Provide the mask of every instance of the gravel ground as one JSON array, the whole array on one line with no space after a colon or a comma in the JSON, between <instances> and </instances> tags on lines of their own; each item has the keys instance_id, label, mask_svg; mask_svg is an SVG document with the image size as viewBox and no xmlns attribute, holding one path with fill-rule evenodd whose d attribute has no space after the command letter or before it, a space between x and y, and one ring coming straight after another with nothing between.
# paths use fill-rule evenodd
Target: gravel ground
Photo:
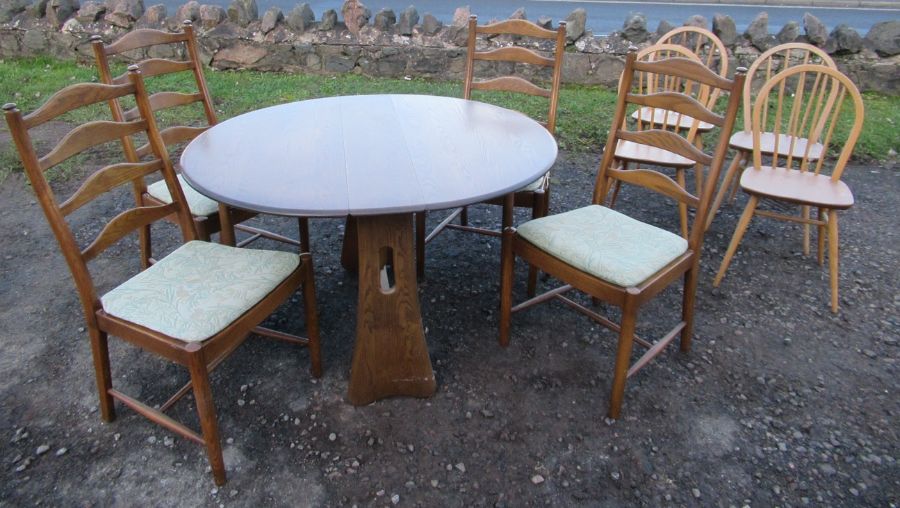
<instances>
[{"instance_id":1,"label":"gravel ground","mask_svg":"<svg viewBox=\"0 0 900 508\"><path fill-rule=\"evenodd\" d=\"M223 488L214 487L203 450L121 407L117 421L104 425L99 417L89 349L81 311L65 264L21 172L0 183L0 231L7 233L0 258L0 462L0 505L49 505L520 506L527 505L676 506L896 506L900 501L897 370L900 293L896 212L900 207L900 172L890 164L873 163L849 168L845 176L858 202L842 219L841 313L829 312L827 271L801 252L799 227L765 219L755 219L721 288L710 285L744 202L723 209L706 238L693 351L684 355L673 346L628 383L622 420L605 420L615 348L615 336L556 302L515 314L510 348L496 345L499 240L451 231L429 244L427 277L420 285L420 301L439 389L432 399L395 398L356 408L345 401L355 327L356 281L339 264L342 220L314 220L312 236L326 372L321 381L309 378L307 351L282 343L251 339L214 372L213 381L229 479ZM127 393L158 405L187 379L187 372L114 340L112 347L114 384ZM598 156L562 152L554 172L553 213L588 203ZM136 240L123 241L94 264L105 289L138 269ZM639 321L639 334L659 337L678 317L679 287L647 306ZM669 227L675 227L675 206L628 189L616 208ZM267 324L292 331L304 326L294 307L276 313ZM124 193L98 203L87 213L104 215L131 198ZM196 426L190 397L175 407L172 415ZM294 234L294 221L266 216L261 223ZM86 239L97 224L79 216L73 229ZM517 264L516 299L524 297L525 266ZM487 222L497 216L496 211L481 207L470 214ZM78 170L56 186L72 191ZM173 229L162 229L156 234L174 246ZM286 248L260 241L256 247Z\"/></svg>"}]
</instances>

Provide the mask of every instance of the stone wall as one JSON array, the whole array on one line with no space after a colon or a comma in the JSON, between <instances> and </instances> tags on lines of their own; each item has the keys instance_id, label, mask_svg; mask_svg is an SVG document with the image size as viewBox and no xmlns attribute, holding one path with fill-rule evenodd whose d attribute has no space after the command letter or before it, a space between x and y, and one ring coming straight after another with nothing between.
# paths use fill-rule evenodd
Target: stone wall
<instances>
[{"instance_id":1,"label":"stone wall","mask_svg":"<svg viewBox=\"0 0 900 508\"><path fill-rule=\"evenodd\" d=\"M464 71L468 8L460 8L446 25L429 14L422 16L412 6L399 13L384 9L374 14L357 0L346 0L341 13L326 11L317 19L308 4L300 4L287 13L273 7L260 16L254 0L236 0L226 9L192 0L171 14L160 4L145 9L141 0L88 0L81 4L76 0L0 0L0 57L47 55L90 63L93 59L88 38L97 33L110 42L130 29L144 27L179 30L182 20L191 20L197 27L201 49L207 64L215 68L318 73L356 73L384 77L418 76L444 80L460 80ZM701 16L692 16L683 23L711 28L729 48L732 69L748 65L762 51L780 42L799 41L814 43L833 55L841 70L850 76L863 91L900 94L900 20L876 24L864 37L843 24L830 31L809 13L801 24L792 22L773 34L763 11L744 33L738 33L731 17L715 15L711 23ZM566 18L568 44L563 73L564 83L615 85L628 49L649 44L675 26L663 21L655 31L648 30L644 16L634 14L624 21L622 30L608 36L595 36L585 29L586 12L578 8ZM489 44L511 44L510 38L498 37ZM535 22L552 28L552 20L543 17ZM525 18L524 9L518 9L512 17Z\"/></svg>"}]
</instances>

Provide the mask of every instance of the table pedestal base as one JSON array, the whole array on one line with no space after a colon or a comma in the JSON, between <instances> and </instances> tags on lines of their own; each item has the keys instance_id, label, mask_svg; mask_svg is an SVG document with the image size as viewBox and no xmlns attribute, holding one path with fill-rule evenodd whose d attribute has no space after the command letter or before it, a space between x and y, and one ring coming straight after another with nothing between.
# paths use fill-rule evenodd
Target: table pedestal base
<instances>
[{"instance_id":1,"label":"table pedestal base","mask_svg":"<svg viewBox=\"0 0 900 508\"><path fill-rule=\"evenodd\" d=\"M355 405L364 405L383 398L394 396L429 397L435 392L436 384L425 339L418 299L413 242L413 214L390 215L355 217L358 244L359 296L357 315L357 337L353 356L348 394L349 401Z\"/></svg>"}]
</instances>

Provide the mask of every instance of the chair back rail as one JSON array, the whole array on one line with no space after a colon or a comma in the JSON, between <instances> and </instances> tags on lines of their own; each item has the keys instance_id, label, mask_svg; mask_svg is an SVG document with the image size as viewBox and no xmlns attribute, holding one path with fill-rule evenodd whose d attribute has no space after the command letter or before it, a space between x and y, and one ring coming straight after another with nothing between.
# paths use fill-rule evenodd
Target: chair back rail
<instances>
[{"instance_id":1,"label":"chair back rail","mask_svg":"<svg viewBox=\"0 0 900 508\"><path fill-rule=\"evenodd\" d=\"M167 216L175 215L185 241L196 238L191 217L184 203L184 197L161 138L157 131L139 69L132 67L129 72L129 82L115 85L95 83L76 84L57 92L47 102L32 113L23 115L15 104L6 104L3 109L13 140L22 160L25 171L72 273L87 320L93 320L100 305L87 263L130 232ZM85 248L80 247L66 218L71 213L124 184L131 183L154 172L161 172L174 199L170 205L131 208L111 218ZM107 165L91 173L71 195L60 204L44 173L74 156L85 153L91 149L139 133L146 135L152 148L153 159L140 162L120 162ZM92 120L74 128L43 155L39 155L32 141L30 131L71 111L115 100L132 97L143 117L129 121Z\"/></svg>"},{"instance_id":2,"label":"chair back rail","mask_svg":"<svg viewBox=\"0 0 900 508\"><path fill-rule=\"evenodd\" d=\"M761 137L764 131L774 135L775 148L771 163L772 167L786 167L821 174L828 152L836 142L835 133L837 128L847 129L847 138L842 138L840 147L836 147L838 154L831 175L831 180L839 180L861 132L864 116L864 106L858 90L849 78L835 69L826 65L804 64L795 66L783 71L772 78L760 89L752 111L751 128L754 146L753 159L755 167L762 167ZM820 147L821 157L811 151L817 143ZM853 115L849 125L839 126L842 121ZM794 95L786 100L787 95Z\"/></svg>"},{"instance_id":3,"label":"chair back rail","mask_svg":"<svg viewBox=\"0 0 900 508\"><path fill-rule=\"evenodd\" d=\"M728 149L728 134L733 128L745 76L743 70L739 69L733 80L722 78L694 58L679 57L645 62L637 62L637 53L631 52L627 57L620 84L620 95L615 111L612 125L597 175L593 200L595 204L604 205L609 190L615 181L641 186L694 208L696 212L688 237L690 248L696 251L701 247L705 222L715 185ZM624 170L615 166L615 150L619 141L628 141L669 151L710 168L699 196L692 195L684 186L652 168ZM688 115L710 121L723 131L711 154L696 147L687 133L661 129L639 130L640 126L630 130L625 120L629 109L632 105L646 105L649 97L650 104L661 106L677 115ZM711 110L714 104L707 105L682 93L674 91L646 94L630 92L641 75L651 73L661 80L692 80L728 94L729 100L722 115ZM662 104L663 99L669 100Z\"/></svg>"},{"instance_id":4,"label":"chair back rail","mask_svg":"<svg viewBox=\"0 0 900 508\"><path fill-rule=\"evenodd\" d=\"M657 44L675 44L690 49L708 69L712 70L719 76L725 79L728 75L729 62L727 49L720 39L712 32L704 28L689 26L675 28L658 39ZM720 88L713 88L710 94L710 100L712 104L719 99Z\"/></svg>"}]
</instances>

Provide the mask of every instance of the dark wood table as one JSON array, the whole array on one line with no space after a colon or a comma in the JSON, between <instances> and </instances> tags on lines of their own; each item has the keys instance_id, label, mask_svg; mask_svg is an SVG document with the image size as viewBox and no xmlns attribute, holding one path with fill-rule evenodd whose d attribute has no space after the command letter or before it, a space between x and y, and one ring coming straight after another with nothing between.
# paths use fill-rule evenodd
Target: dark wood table
<instances>
[{"instance_id":1,"label":"dark wood table","mask_svg":"<svg viewBox=\"0 0 900 508\"><path fill-rule=\"evenodd\" d=\"M349 217L344 249L359 256L344 265L358 263L359 289L356 343L352 362L348 397L351 404L362 405L382 398L399 395L426 397L434 394L435 380L425 340L417 292L413 239L413 212L457 207L508 194L532 182L547 171L556 160L557 143L544 127L521 113L474 101L434 96L402 95L339 96L291 103L253 111L222 122L191 141L180 158L184 176L193 187L209 197L238 208L290 216Z\"/></svg>"}]
</instances>

